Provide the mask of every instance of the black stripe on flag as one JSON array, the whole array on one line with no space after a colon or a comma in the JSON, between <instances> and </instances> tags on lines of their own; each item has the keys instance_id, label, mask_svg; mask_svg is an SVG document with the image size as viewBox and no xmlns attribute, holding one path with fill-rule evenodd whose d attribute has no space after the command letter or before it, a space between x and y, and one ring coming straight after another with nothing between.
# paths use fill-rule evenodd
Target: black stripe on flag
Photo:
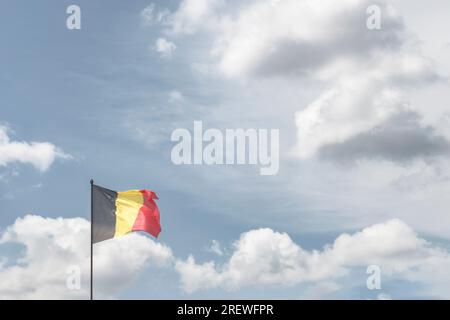
<instances>
[{"instance_id":1,"label":"black stripe on flag","mask_svg":"<svg viewBox=\"0 0 450 320\"><path fill-rule=\"evenodd\" d=\"M93 212L92 216L93 230L93 243L95 243L109 239L114 237L115 232L116 220L116 206L117 192L98 186L94 185L93 188Z\"/></svg>"}]
</instances>

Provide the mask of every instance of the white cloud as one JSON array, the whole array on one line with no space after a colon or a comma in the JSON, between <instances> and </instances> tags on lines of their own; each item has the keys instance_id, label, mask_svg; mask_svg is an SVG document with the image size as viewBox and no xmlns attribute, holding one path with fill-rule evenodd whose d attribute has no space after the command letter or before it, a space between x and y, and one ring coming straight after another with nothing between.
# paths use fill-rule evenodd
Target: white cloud
<instances>
[{"instance_id":1,"label":"white cloud","mask_svg":"<svg viewBox=\"0 0 450 320\"><path fill-rule=\"evenodd\" d=\"M22 254L17 260L5 259L0 267L0 298L5 299L88 299L89 292L90 223L83 218L45 218L34 215L30 215L17 219L15 223L7 228L0 238L0 246L16 244L24 246ZM95 294L96 298L107 298L111 297L137 277L140 270L149 264L160 266L164 266L171 263L172 253L168 247L139 234L133 234L94 245ZM81 269L81 290L69 290L66 286L68 268L75 265Z\"/></svg>"},{"instance_id":2,"label":"white cloud","mask_svg":"<svg viewBox=\"0 0 450 320\"><path fill-rule=\"evenodd\" d=\"M214 53L218 56L220 70L229 77L253 75L258 76L285 75L304 75L316 69L332 63L335 59L348 57L365 59L369 52L382 48L397 47L403 39L404 28L403 22L391 6L381 2L383 13L383 29L376 32L372 32L366 28L366 8L373 3L368 0L348 0L340 1L338 6L333 0L283 0L273 5L268 1L252 1L248 4L241 7L237 14L229 16L222 15L222 21L219 25L218 36L215 42Z\"/></svg>"},{"instance_id":3,"label":"white cloud","mask_svg":"<svg viewBox=\"0 0 450 320\"><path fill-rule=\"evenodd\" d=\"M218 20L217 11L224 6L224 0L182 0L178 8L171 16L170 27L171 25L171 32L175 34L192 34L202 28L211 28L217 24Z\"/></svg>"},{"instance_id":4,"label":"white cloud","mask_svg":"<svg viewBox=\"0 0 450 320\"><path fill-rule=\"evenodd\" d=\"M32 165L41 172L47 171L55 160L59 158L62 159L69 159L72 157L67 154L49 142L25 142L11 141L8 135L9 129L4 126L0 126L0 166L6 166L11 163L18 162Z\"/></svg>"},{"instance_id":5,"label":"white cloud","mask_svg":"<svg viewBox=\"0 0 450 320\"><path fill-rule=\"evenodd\" d=\"M162 9L158 9L154 3L148 6L141 11L141 17L145 25L151 25L158 24L166 27L165 32L166 33L174 36L186 34L193 34L201 30L210 30L218 26L220 15L216 12L220 9L224 8L225 0L181 0L177 9L173 12L166 8Z\"/></svg>"},{"instance_id":6,"label":"white cloud","mask_svg":"<svg viewBox=\"0 0 450 320\"><path fill-rule=\"evenodd\" d=\"M199 22L191 27L192 33L173 33L173 24L163 24L162 34L187 44L179 58L195 67L202 84L202 92L209 92L211 105L199 114L220 126L270 126L283 128L282 155L285 169L277 179L280 187L274 197L290 200L291 206L277 213L279 228L290 230L307 225L310 231L358 228L394 217L399 217L420 232L448 238L450 224L445 194L449 192L449 168L445 165L447 144L450 139L448 115L449 86L442 82L423 87L440 78L436 73L449 74L449 53L441 47L447 40L442 32L448 21L436 19L448 11L448 2L441 1L425 13L421 8L420 1L377 1L382 10L382 31L370 31L366 29L367 8L371 1L359 0L337 2L322 0L300 0L250 1L229 1L220 10L208 9L210 23ZM198 194L209 192L213 174L219 182L224 179L246 181L254 190L255 184L250 182L247 171L238 172L238 168L227 168L226 175L212 168L204 178L205 187ZM223 210L222 214L241 221L272 219L272 211L251 210L251 205L236 202L235 206L248 212L244 215ZM245 195L264 201L267 193L274 193L273 185L262 182L257 187L261 192ZM192 106L200 104L206 99L192 96ZM303 160L291 159L285 150L293 150L293 155ZM200 170L188 175L198 179ZM145 130L148 126L143 122L139 127Z\"/></svg>"},{"instance_id":7,"label":"white cloud","mask_svg":"<svg viewBox=\"0 0 450 320\"><path fill-rule=\"evenodd\" d=\"M401 93L397 90L385 87L382 83L370 79L357 77L339 82L335 87L323 93L319 98L304 109L296 113L296 120L298 141L297 154L302 158L307 158L313 156L323 146L336 143L341 143L386 121L404 105Z\"/></svg>"},{"instance_id":8,"label":"white cloud","mask_svg":"<svg viewBox=\"0 0 450 320\"><path fill-rule=\"evenodd\" d=\"M235 17L223 16L218 28L213 31L217 33L212 51L216 56L219 69L225 76L240 78L257 78L284 77L296 82L299 77L322 82L327 89L314 101L296 113L296 121L298 142L294 152L303 160L318 154L322 147L343 143L362 134L383 126L393 116L414 110L407 98L406 89L433 82L440 78L432 61L422 55L415 37L408 32L401 17L392 6L383 1L379 4L382 10L383 28L375 32L366 28L366 10L372 3L368 0L346 0L337 4L330 0L284 0L275 4L267 2L252 2L241 7ZM390 147L382 145L378 148L382 156L389 155ZM369 134L366 139L373 139Z\"/></svg>"},{"instance_id":9,"label":"white cloud","mask_svg":"<svg viewBox=\"0 0 450 320\"><path fill-rule=\"evenodd\" d=\"M188 293L192 293L198 290L203 290L216 288L222 285L224 280L224 275L218 271L216 269L215 263L211 261L203 264L197 264L194 258L191 254L186 261L177 260L175 264L175 269L179 272L183 289Z\"/></svg>"},{"instance_id":10,"label":"white cloud","mask_svg":"<svg viewBox=\"0 0 450 320\"><path fill-rule=\"evenodd\" d=\"M159 53L162 58L168 58L172 57L173 53L176 49L176 45L172 42L169 41L165 38L158 38L156 41L154 49Z\"/></svg>"},{"instance_id":11,"label":"white cloud","mask_svg":"<svg viewBox=\"0 0 450 320\"><path fill-rule=\"evenodd\" d=\"M320 70L317 76L331 83L331 88L324 92L304 109L296 113L296 121L298 142L295 151L300 158L309 158L320 152L322 148L332 145L343 145L352 139L376 129L380 134L384 134L390 122L394 119L408 118L412 114L416 114L418 121L413 132L407 130L402 132L404 142L412 141L411 149L418 149L432 147L431 141L425 145L415 146L412 134L417 133L427 135L428 128L421 124L422 115L423 111L412 106L407 98L408 88L432 82L439 78L430 62L419 55L406 53L400 54L383 53L363 63L358 61L339 61L325 69ZM395 160L395 152L388 143L381 143L376 151L382 157L386 157ZM375 138L374 135L365 135L365 140L363 144L371 144ZM354 150L360 152L364 157L364 150Z\"/></svg>"},{"instance_id":12,"label":"white cloud","mask_svg":"<svg viewBox=\"0 0 450 320\"><path fill-rule=\"evenodd\" d=\"M386 122L406 112L417 112L406 97L406 89L430 83L440 78L432 61L421 53L420 44L406 26L403 19L387 1L378 2L382 15L382 29L374 31L367 28L366 23L369 16L366 9L373 4L370 0L345 0L337 4L331 0L308 0L254 1L225 6L223 1L183 0L166 25L171 35L192 34L202 31L209 33L209 56L214 61L219 72L229 78L254 79L282 77L296 81L300 78L323 83L325 90L317 99L296 113L297 144L293 149L294 155L302 159L310 158L320 153L321 149L331 145L340 147L339 154L345 153L346 143L355 138L371 143L378 138L366 133L375 130L382 131ZM381 158L397 161L390 145L381 144L376 146ZM368 158L372 156L363 149L344 155L349 157L356 154ZM405 139L411 142L415 139L410 131L401 133ZM427 129L419 125L416 129L422 131ZM413 158L422 152L412 153ZM423 111L417 113L421 119ZM352 148L358 147L353 143Z\"/></svg>"},{"instance_id":13,"label":"white cloud","mask_svg":"<svg viewBox=\"0 0 450 320\"><path fill-rule=\"evenodd\" d=\"M445 157L437 158L448 144L442 136L449 126L446 121L437 129L435 119L443 119L442 111L448 112L447 100L448 86L441 86L426 93L424 87L439 79L436 70L448 73L448 57L442 49L423 51L431 40L445 40L441 32L444 22L439 26L427 24L434 16L441 16L447 4L443 2L424 17L418 1L405 1L403 9L415 7L416 20L409 15L401 16L385 1L378 2L382 8L383 24L382 31L369 31L366 27L366 8L374 2L363 0L351 0L340 2L321 0L284 0L276 2L262 1L230 2L221 10L209 10L209 18L201 20L191 19L190 34L197 32L193 57L225 76L234 79L229 86L224 82L218 82L222 92L233 91L227 96L223 93L214 104L220 104L234 95L240 97L229 104L248 112L249 117L239 117L246 120L260 115L262 124L273 124L279 118L290 122L295 112L295 128L285 125L286 138L294 149L295 155L305 160L298 164L286 163L287 174L278 181L283 190L290 189L289 201L303 206L299 209L288 209L279 227L288 229L308 225L309 230L334 230L338 228L356 228L394 217L399 217L421 232L448 238L448 205L444 199L448 189L448 168L437 164L445 161ZM360 160L357 166L341 168L309 158L327 155L330 160ZM258 211L254 216L250 214L234 218L259 220L273 216ZM223 265L215 265L214 271L208 265L209 274L224 275ZM259 94L249 94L251 88L260 85L267 89ZM222 114L222 122L231 119L236 112L227 111ZM441 59L437 68L427 56ZM270 99L281 93L286 95L285 99ZM273 192L273 188L265 187L262 193ZM188 32L179 31L175 36L180 37ZM248 104L243 107L245 99L249 95ZM276 110L269 114L268 109ZM413 29L419 36L412 34Z\"/></svg>"},{"instance_id":14,"label":"white cloud","mask_svg":"<svg viewBox=\"0 0 450 320\"><path fill-rule=\"evenodd\" d=\"M112 298L136 279L140 272L151 265L160 268L174 268L179 274L182 287L188 293L209 289L222 288L228 290L236 290L250 286L291 286L306 282L308 286L303 292L302 297L307 298L329 297L339 293L343 287L334 281L349 274L352 268L378 264L382 271L382 283L398 278L415 283L419 287L417 294L426 297L449 297L450 278L446 272L450 266L450 253L417 236L415 232L400 220L392 220L385 223L374 225L354 234L342 234L330 245L320 250L306 250L297 244L285 233L279 233L267 228L244 232L234 246L234 250L226 263L218 264L213 261L198 264L192 255L185 260L176 259L169 247L136 233L95 245L95 294L97 298ZM17 245L24 246L23 250L17 250L19 257L5 257L0 262L0 298L5 299L86 299L89 293L89 222L81 218L45 218L28 214L7 228L0 237L0 246ZM67 288L68 268L78 266L81 270L81 290L71 290Z\"/></svg>"},{"instance_id":15,"label":"white cloud","mask_svg":"<svg viewBox=\"0 0 450 320\"><path fill-rule=\"evenodd\" d=\"M151 4L145 8L141 11L141 18L145 25L149 25L149 26L157 24L166 24L170 18L170 13L168 9L165 9L157 11L156 8L155 4Z\"/></svg>"},{"instance_id":16,"label":"white cloud","mask_svg":"<svg viewBox=\"0 0 450 320\"><path fill-rule=\"evenodd\" d=\"M212 240L211 243L210 248L209 246L208 251L213 253L219 256L222 256L224 254L221 247L220 242L216 240Z\"/></svg>"},{"instance_id":17,"label":"white cloud","mask_svg":"<svg viewBox=\"0 0 450 320\"><path fill-rule=\"evenodd\" d=\"M152 4L145 8L141 11L141 17L145 23L150 24L152 24L157 21L155 21L155 12L154 14L155 8L155 4L152 3Z\"/></svg>"},{"instance_id":18,"label":"white cloud","mask_svg":"<svg viewBox=\"0 0 450 320\"><path fill-rule=\"evenodd\" d=\"M366 267L375 263L381 267L383 277L399 277L414 282L419 282L426 287L424 293L432 296L449 297L450 278L442 272L450 267L450 253L429 243L416 235L413 230L400 220L391 220L385 223L374 225L354 234L342 234L330 245L325 247L320 251L306 251L298 245L286 234L267 229L252 230L242 234L234 246L234 251L228 261L222 265L217 265L212 261L202 264L197 264L192 256L185 261L177 261L176 268L180 275L183 288L188 292L219 287L234 290L248 286L275 285L294 285L306 282L332 283L326 286L327 294L337 290L337 285L332 281L348 274L353 267ZM434 275L439 271L439 276ZM447 284L447 290L443 289Z\"/></svg>"}]
</instances>

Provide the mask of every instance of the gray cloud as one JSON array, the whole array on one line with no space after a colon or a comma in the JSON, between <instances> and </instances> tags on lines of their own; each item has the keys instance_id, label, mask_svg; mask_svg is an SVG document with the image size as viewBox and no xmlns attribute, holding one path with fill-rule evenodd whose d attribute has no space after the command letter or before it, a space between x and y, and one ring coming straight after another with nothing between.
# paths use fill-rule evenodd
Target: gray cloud
<instances>
[{"instance_id":1,"label":"gray cloud","mask_svg":"<svg viewBox=\"0 0 450 320\"><path fill-rule=\"evenodd\" d=\"M366 28L366 15L360 13L364 11L366 4L362 4L359 10L354 10L341 15L336 19L335 24L341 26L338 28L346 31L344 32L336 31L336 36L326 41L308 41L287 37L274 38L270 45L271 49L263 52L259 57L259 61L250 72L255 76L259 76L304 75L310 72L315 72L319 68L330 63L339 58L347 57L366 60L379 51L386 51L397 50L401 47L405 40L404 27L403 21L397 17L387 16L384 22L383 29L375 32Z\"/></svg>"},{"instance_id":2,"label":"gray cloud","mask_svg":"<svg viewBox=\"0 0 450 320\"><path fill-rule=\"evenodd\" d=\"M321 15L316 11L311 1L285 0L271 6L263 2L256 2L242 8L236 18L232 16L230 22L225 18L226 23L220 24L218 40L213 51L218 54L220 60L219 65L222 72L229 76L241 76L249 75L266 77L270 76L301 75L328 65L340 58L360 59L365 60L373 56L377 56L379 51L388 52L395 52L407 43L408 37L403 19L395 11L393 7L383 1L379 5L382 15L382 26L380 30L369 30L366 24L368 16L366 10L372 4L369 0L349 1L344 2L338 7L333 1L325 0L320 1Z\"/></svg>"},{"instance_id":3,"label":"gray cloud","mask_svg":"<svg viewBox=\"0 0 450 320\"><path fill-rule=\"evenodd\" d=\"M334 160L341 162L347 162L359 159L384 159L396 162L401 162L405 163L420 158L428 158L445 155L450 153L450 142L444 137L436 133L435 128L428 126L422 126L420 123L421 118L417 113L410 111L404 111L396 114L383 124L373 129L358 135L341 143L331 144L324 146L320 149L319 154L322 158Z\"/></svg>"}]
</instances>

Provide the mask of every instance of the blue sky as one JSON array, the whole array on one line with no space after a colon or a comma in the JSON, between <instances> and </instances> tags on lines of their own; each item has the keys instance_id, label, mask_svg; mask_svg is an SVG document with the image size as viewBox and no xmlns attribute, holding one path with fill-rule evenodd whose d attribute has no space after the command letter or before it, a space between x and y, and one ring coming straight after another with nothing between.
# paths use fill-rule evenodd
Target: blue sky
<instances>
[{"instance_id":1,"label":"blue sky","mask_svg":"<svg viewBox=\"0 0 450 320\"><path fill-rule=\"evenodd\" d=\"M393 1L401 20L383 0L380 7L387 12L385 29L368 42L350 27L367 15L350 6L347 19L331 15L328 20L316 15L310 21L319 32L307 35L307 22L298 22L300 16L288 16L289 8L305 9L289 0L240 2L232 1L132 1L80 1L82 30L67 30L65 9L74 1L11 1L3 4L0 33L4 46L0 53L2 64L0 121L11 142L49 142L68 156L56 158L46 171L20 161L0 162L0 233L28 214L49 218L89 218L89 180L113 190L151 189L157 192L163 230L158 241L173 252L169 267L155 267L149 259L132 270L126 284L112 294L117 298L303 298L310 296L358 299L375 298L382 293L394 298L448 297L450 292L434 287L435 282L447 283L450 279L428 279L430 265L417 267L424 270L419 276L409 274L416 261L403 269L383 256L372 260L384 262L389 270L382 290L371 291L366 288L366 258L337 267L335 274L346 268L346 274L312 276L294 273L293 278L271 271L267 282L264 273L257 280L232 277L233 255L241 248L236 241L263 227L274 231L267 236L311 253L313 249L325 253L324 245L331 245L344 231L351 234L375 226L375 232L405 232L413 243L406 253L432 256L439 247L447 253L439 258L448 263L448 202L442 197L449 189L447 158L448 84L446 77L450 69L448 38L438 32L446 27L442 19L432 22L432 15L449 8L442 0L424 16L415 2ZM276 128L280 130L280 172L274 176L260 176L256 166L175 166L170 159L172 130L181 127L192 130L195 119L212 128ZM3 240L0 245L6 264L0 264L0 279L24 248ZM183 279L212 260L210 285L190 285ZM351 40L336 34L337 42L322 34L320 27L332 35L336 24L351 33ZM177 47L165 55L154 48L157 40L163 38ZM209 250L212 240L217 240L225 254L217 255ZM327 115L327 95L331 95L337 112ZM409 145L394 150L390 134ZM405 61L405 67L395 75L386 70ZM324 114L320 127L305 121ZM189 255L196 257L191 271L185 265ZM356 102L338 91L349 89ZM367 112L362 117L355 106L357 102ZM322 0L323 12L331 8L328 0ZM153 4L150 18L141 12ZM315 45L316 56L310 57L309 44ZM129 241L152 241L146 235ZM356 1L363 9L368 1ZM363 64L367 55L372 65ZM402 224L387 223L397 218ZM397 104L414 106L407 110ZM359 77L357 70L368 70ZM237 282L230 289L226 282ZM291 242L279 235L286 233ZM273 9L273 18L265 12ZM158 19L158 14L170 20Z\"/></svg>"}]
</instances>

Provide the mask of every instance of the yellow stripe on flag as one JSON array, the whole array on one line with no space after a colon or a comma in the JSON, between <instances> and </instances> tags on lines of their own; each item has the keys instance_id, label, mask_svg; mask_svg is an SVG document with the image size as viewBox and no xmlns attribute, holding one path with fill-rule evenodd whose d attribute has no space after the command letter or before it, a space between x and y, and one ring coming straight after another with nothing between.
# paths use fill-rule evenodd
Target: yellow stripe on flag
<instances>
[{"instance_id":1,"label":"yellow stripe on flag","mask_svg":"<svg viewBox=\"0 0 450 320\"><path fill-rule=\"evenodd\" d=\"M143 204L143 197L142 193L138 190L130 190L132 191L119 192L116 201L116 220L115 233L114 237L118 237L126 234L132 231L132 228L134 224L139 211Z\"/></svg>"}]
</instances>

